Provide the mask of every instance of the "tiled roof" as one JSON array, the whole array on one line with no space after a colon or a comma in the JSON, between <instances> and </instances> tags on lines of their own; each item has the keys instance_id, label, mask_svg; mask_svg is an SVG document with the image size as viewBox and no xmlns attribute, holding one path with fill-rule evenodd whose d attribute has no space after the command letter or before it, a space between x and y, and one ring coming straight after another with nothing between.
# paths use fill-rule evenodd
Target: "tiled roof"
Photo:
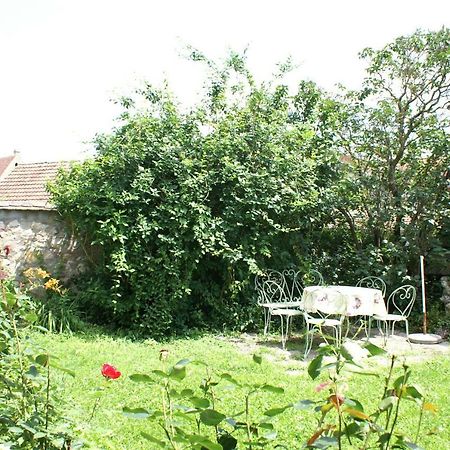
<instances>
[{"instance_id":1,"label":"tiled roof","mask_svg":"<svg viewBox=\"0 0 450 450\"><path fill-rule=\"evenodd\" d=\"M16 158L16 155L11 155L13 156L1 157L0 160L0 177L2 176L3 172L7 171L6 170L14 159Z\"/></svg>"},{"instance_id":2,"label":"tiled roof","mask_svg":"<svg viewBox=\"0 0 450 450\"><path fill-rule=\"evenodd\" d=\"M68 162L45 162L41 163L17 164L9 174L4 179L0 180L0 209L30 209L47 210L55 208L49 202L50 196L46 189L47 182L56 178L59 167L67 167L71 164Z\"/></svg>"}]
</instances>

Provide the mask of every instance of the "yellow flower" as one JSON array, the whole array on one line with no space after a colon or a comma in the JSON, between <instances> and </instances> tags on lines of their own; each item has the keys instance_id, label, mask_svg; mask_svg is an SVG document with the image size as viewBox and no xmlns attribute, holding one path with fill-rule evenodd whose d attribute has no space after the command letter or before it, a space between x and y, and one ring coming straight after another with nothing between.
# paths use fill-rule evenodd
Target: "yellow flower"
<instances>
[{"instance_id":1,"label":"yellow flower","mask_svg":"<svg viewBox=\"0 0 450 450\"><path fill-rule=\"evenodd\" d=\"M44 270L40 268L30 268L26 270L25 269L24 274L28 279L35 278L40 278L42 279L51 277L50 276L50 274Z\"/></svg>"},{"instance_id":2,"label":"yellow flower","mask_svg":"<svg viewBox=\"0 0 450 450\"><path fill-rule=\"evenodd\" d=\"M59 280L58 280L54 278L50 278L45 284L44 282L44 288L48 290L52 290L56 292L60 292Z\"/></svg>"}]
</instances>

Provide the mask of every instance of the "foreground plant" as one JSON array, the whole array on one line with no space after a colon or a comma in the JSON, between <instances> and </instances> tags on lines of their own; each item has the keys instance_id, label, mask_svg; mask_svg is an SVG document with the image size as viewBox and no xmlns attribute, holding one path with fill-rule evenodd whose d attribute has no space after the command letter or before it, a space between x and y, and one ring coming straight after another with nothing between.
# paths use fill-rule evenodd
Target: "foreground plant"
<instances>
[{"instance_id":1,"label":"foreground plant","mask_svg":"<svg viewBox=\"0 0 450 450\"><path fill-rule=\"evenodd\" d=\"M73 376L73 372L59 366L55 357L46 352L36 348L26 334L34 325L38 318L34 304L29 297L16 288L11 281L3 280L0 283L1 294L0 309L0 401L1 405L0 420L0 443L7 449L33 449L44 450L73 448L67 424L63 420L55 406L54 392L52 382L52 368L56 368Z\"/></svg>"},{"instance_id":2,"label":"foreground plant","mask_svg":"<svg viewBox=\"0 0 450 450\"><path fill-rule=\"evenodd\" d=\"M69 332L73 331L81 326L81 322L78 316L73 302L68 295L68 290L62 286L60 280L54 277L48 272L38 267L31 267L23 272L25 279L23 287L36 304L37 324L42 326L51 332Z\"/></svg>"},{"instance_id":3,"label":"foreground plant","mask_svg":"<svg viewBox=\"0 0 450 450\"><path fill-rule=\"evenodd\" d=\"M380 399L371 399L372 413L357 399L352 397L347 390L346 376L350 373L356 373L365 376L378 376L365 370L344 347L323 346L319 351L319 355L309 364L308 371L311 378L316 379L323 370L328 373L328 381L318 386L317 391L328 390L327 397L314 408L319 415L317 428L315 432L306 443L306 447L315 448L327 448L331 447L364 449L375 448L385 450L393 448L414 449L422 448L417 444L424 411L436 412L436 407L430 403L426 402L424 396L417 387L409 383L411 369L405 364L401 365L402 374L397 377L393 377L394 369L397 359L395 355L391 356L388 373L384 380L384 388ZM415 436L410 439L398 430L398 421L401 412L400 407L405 401L414 401L418 406L418 421ZM385 355L386 351L370 343L364 346L370 356Z\"/></svg>"},{"instance_id":4,"label":"foreground plant","mask_svg":"<svg viewBox=\"0 0 450 450\"><path fill-rule=\"evenodd\" d=\"M283 439L276 431L276 417L290 410L306 410L317 415L317 428L303 444L303 448L374 449L386 450L396 448L421 449L418 444L424 411L436 411L434 406L426 401L418 388L409 383L411 369L402 364L400 376L393 377L397 358L392 356L380 398L364 402L352 397L347 384L347 378L350 373L354 376L366 376L378 378L378 374L365 370L346 349L327 345L320 348L318 356L310 362L307 373L313 380L323 373L328 373L328 379L317 386L316 392L325 394L322 399L303 399L280 406L273 406L262 413L256 411L254 399L266 393L283 394L284 390L280 387L264 384L242 383L230 374L217 372L202 362L184 359L165 370L156 369L150 374L134 374L129 377L133 382L149 384L152 397L159 391L160 407L154 410L125 407L122 413L128 417L138 419L149 419L158 423L163 432L163 437L143 432L142 436L148 440L156 447L177 450L186 449L207 450L222 450L268 448L287 448L282 444ZM398 430L398 421L401 414L401 407L405 401L415 402L418 407L418 418L416 430L410 439ZM224 410L225 406L219 395L219 389L235 388L241 395L242 407L237 411ZM199 387L186 384L188 380L187 366L201 367L205 374ZM368 356L386 355L384 350L372 344L365 344ZM261 356L253 355L253 362L261 365ZM256 420L255 413L262 417Z\"/></svg>"}]
</instances>

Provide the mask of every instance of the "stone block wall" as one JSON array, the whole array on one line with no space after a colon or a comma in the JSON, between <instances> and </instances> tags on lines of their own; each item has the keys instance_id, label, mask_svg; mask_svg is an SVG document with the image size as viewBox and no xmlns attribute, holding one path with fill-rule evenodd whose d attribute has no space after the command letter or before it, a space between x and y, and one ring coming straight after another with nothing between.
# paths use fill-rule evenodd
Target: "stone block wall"
<instances>
[{"instance_id":1,"label":"stone block wall","mask_svg":"<svg viewBox=\"0 0 450 450\"><path fill-rule=\"evenodd\" d=\"M24 270L30 267L41 267L48 271L54 276L62 280L66 281L84 270L85 266L84 254L72 235L66 224L61 219L56 211L48 210L5 210L0 210L0 267L10 275L20 278Z\"/></svg>"}]
</instances>

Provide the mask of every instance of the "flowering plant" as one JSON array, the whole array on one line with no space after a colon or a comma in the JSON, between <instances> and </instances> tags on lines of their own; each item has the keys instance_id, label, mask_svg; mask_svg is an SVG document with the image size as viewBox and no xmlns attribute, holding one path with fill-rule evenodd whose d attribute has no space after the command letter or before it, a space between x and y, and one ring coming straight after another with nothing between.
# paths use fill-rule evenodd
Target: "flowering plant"
<instances>
[{"instance_id":1,"label":"flowering plant","mask_svg":"<svg viewBox=\"0 0 450 450\"><path fill-rule=\"evenodd\" d=\"M120 377L121 376L121 372L119 371L113 366L107 363L104 363L102 367L101 372L104 377L108 379L116 379Z\"/></svg>"}]
</instances>

